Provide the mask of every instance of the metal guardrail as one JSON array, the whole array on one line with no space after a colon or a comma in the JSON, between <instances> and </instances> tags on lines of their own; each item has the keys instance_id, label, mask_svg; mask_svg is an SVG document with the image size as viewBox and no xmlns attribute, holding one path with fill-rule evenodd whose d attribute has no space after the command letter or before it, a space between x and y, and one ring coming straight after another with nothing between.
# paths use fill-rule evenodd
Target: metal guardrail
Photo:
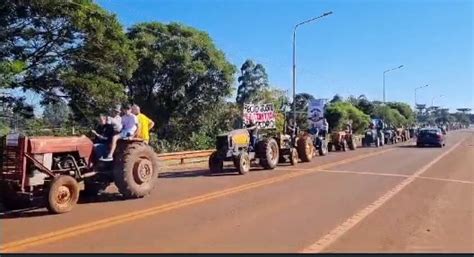
<instances>
[{"instance_id":1,"label":"metal guardrail","mask_svg":"<svg viewBox=\"0 0 474 257\"><path fill-rule=\"evenodd\" d=\"M186 159L205 158L210 156L214 150L215 149L211 149L209 150L188 151L158 154L158 158L163 161L176 160L180 160L180 164L184 164L184 163Z\"/></svg>"}]
</instances>

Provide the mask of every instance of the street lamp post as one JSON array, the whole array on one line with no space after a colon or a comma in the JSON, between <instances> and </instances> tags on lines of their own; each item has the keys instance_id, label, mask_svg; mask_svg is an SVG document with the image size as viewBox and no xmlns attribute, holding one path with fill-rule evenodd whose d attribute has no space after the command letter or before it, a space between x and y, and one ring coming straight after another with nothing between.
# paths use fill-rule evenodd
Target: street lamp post
<instances>
[{"instance_id":1,"label":"street lamp post","mask_svg":"<svg viewBox=\"0 0 474 257\"><path fill-rule=\"evenodd\" d=\"M418 102L416 98L416 91L419 89L421 89L430 85L427 84L426 85L415 88L415 122L418 122L418 112L417 114L416 110L418 106ZM421 115L421 110L420 113Z\"/></svg>"},{"instance_id":2,"label":"street lamp post","mask_svg":"<svg viewBox=\"0 0 474 257\"><path fill-rule=\"evenodd\" d=\"M383 72L383 103L387 102L386 101L386 95L385 91L386 93L385 86L385 74L391 71L402 68L405 65L401 65L395 68L390 69Z\"/></svg>"},{"instance_id":3,"label":"street lamp post","mask_svg":"<svg viewBox=\"0 0 474 257\"><path fill-rule=\"evenodd\" d=\"M414 93L415 97L415 109L417 105L417 90L423 88L430 86L428 84L426 85L415 88L415 95Z\"/></svg>"},{"instance_id":4,"label":"street lamp post","mask_svg":"<svg viewBox=\"0 0 474 257\"><path fill-rule=\"evenodd\" d=\"M306 20L295 25L293 32L293 67L292 71L293 79L292 85L293 83L293 102L292 106L293 112L293 124L295 128L296 126L296 105L295 101L296 95L296 31L298 27L304 24L309 23L316 20L329 15L333 13L331 12L327 12L317 17Z\"/></svg>"}]
</instances>

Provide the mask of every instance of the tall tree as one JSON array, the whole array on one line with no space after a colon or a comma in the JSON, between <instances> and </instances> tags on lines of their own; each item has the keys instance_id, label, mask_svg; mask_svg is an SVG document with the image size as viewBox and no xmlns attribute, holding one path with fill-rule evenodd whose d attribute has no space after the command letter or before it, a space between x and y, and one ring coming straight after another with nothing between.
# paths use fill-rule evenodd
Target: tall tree
<instances>
[{"instance_id":1,"label":"tall tree","mask_svg":"<svg viewBox=\"0 0 474 257\"><path fill-rule=\"evenodd\" d=\"M307 116L309 104L310 101L315 99L316 98L312 95L307 93L300 93L295 95L295 100L296 120L297 125L302 129L306 129L309 128L308 119L308 114ZM293 118L292 110L291 110L289 118Z\"/></svg>"},{"instance_id":2,"label":"tall tree","mask_svg":"<svg viewBox=\"0 0 474 257\"><path fill-rule=\"evenodd\" d=\"M139 67L127 83L131 99L142 107L143 112L150 116L156 122L159 136L175 140L186 140L195 131L199 130L203 125L205 118L209 110L224 104L224 99L230 95L232 89L233 77L235 73L235 67L228 62L223 52L216 48L212 40L207 33L187 26L175 23L167 24L152 22L138 24L129 29L128 36L132 42L139 62Z\"/></svg>"},{"instance_id":3,"label":"tall tree","mask_svg":"<svg viewBox=\"0 0 474 257\"><path fill-rule=\"evenodd\" d=\"M395 109L402 115L403 115L406 120L407 124L405 125L413 125L413 124L415 121L415 114L410 105L402 102L390 102L386 104L393 109Z\"/></svg>"},{"instance_id":4,"label":"tall tree","mask_svg":"<svg viewBox=\"0 0 474 257\"><path fill-rule=\"evenodd\" d=\"M260 64L256 64L251 60L247 59L244 63L240 69L241 73L238 79L239 84L237 93L236 102L241 105L248 103L252 101L254 96L261 90L269 86L268 77L264 67Z\"/></svg>"},{"instance_id":5,"label":"tall tree","mask_svg":"<svg viewBox=\"0 0 474 257\"><path fill-rule=\"evenodd\" d=\"M334 103L341 102L344 100L343 97L339 96L341 95L336 94L332 99L331 101L330 99L330 103Z\"/></svg>"},{"instance_id":6,"label":"tall tree","mask_svg":"<svg viewBox=\"0 0 474 257\"><path fill-rule=\"evenodd\" d=\"M61 101L57 101L59 102L52 102L45 105L43 113L43 118L47 123L56 128L61 126L65 124L68 120L70 116L70 111L68 106L65 102Z\"/></svg>"},{"instance_id":7,"label":"tall tree","mask_svg":"<svg viewBox=\"0 0 474 257\"><path fill-rule=\"evenodd\" d=\"M122 27L115 16L104 10L90 0L75 0L67 1L53 0L35 1L13 0L4 0L0 5L0 63L3 71L14 71L12 76L0 76L3 80L8 79L8 87L28 89L43 95L45 102L59 98L66 98L79 117L92 115L91 109L105 108L116 102L122 100L125 96L122 82L129 77L136 66L133 53L130 48Z\"/></svg>"}]
</instances>

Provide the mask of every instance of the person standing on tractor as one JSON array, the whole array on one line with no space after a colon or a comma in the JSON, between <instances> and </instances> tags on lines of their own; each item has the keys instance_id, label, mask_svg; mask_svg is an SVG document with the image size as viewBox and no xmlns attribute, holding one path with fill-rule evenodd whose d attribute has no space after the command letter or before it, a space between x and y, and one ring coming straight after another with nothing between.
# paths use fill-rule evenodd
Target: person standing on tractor
<instances>
[{"instance_id":1,"label":"person standing on tractor","mask_svg":"<svg viewBox=\"0 0 474 257\"><path fill-rule=\"evenodd\" d=\"M254 120L250 120L246 127L249 132L250 136L250 146L251 150L255 150L255 146L257 139L258 135L257 137L258 129L259 129L258 124L256 124Z\"/></svg>"},{"instance_id":2,"label":"person standing on tractor","mask_svg":"<svg viewBox=\"0 0 474 257\"><path fill-rule=\"evenodd\" d=\"M133 106L132 104L132 113L137 116L138 122L138 128L137 137L143 139L145 143L149 144L150 137L150 133L149 135L150 130L154 127L155 123L149 118L141 112L140 108L138 105L134 104Z\"/></svg>"},{"instance_id":3,"label":"person standing on tractor","mask_svg":"<svg viewBox=\"0 0 474 257\"><path fill-rule=\"evenodd\" d=\"M347 122L346 125L346 132L347 134L351 134L353 133L352 128L352 122L351 120Z\"/></svg>"},{"instance_id":4,"label":"person standing on tractor","mask_svg":"<svg viewBox=\"0 0 474 257\"><path fill-rule=\"evenodd\" d=\"M322 134L323 138L327 138L326 137L329 131L329 126L328 122L326 118L323 118L321 129L322 130Z\"/></svg>"},{"instance_id":5,"label":"person standing on tractor","mask_svg":"<svg viewBox=\"0 0 474 257\"><path fill-rule=\"evenodd\" d=\"M137 117L133 114L131 112L131 107L128 105L123 105L122 110L123 116L121 117L122 127L120 134L114 136L112 140L109 153L107 157L106 158L102 158L99 160L104 161L113 161L113 155L115 151L117 145L117 141L121 138L123 139L127 139L135 137L138 127L138 121Z\"/></svg>"}]
</instances>

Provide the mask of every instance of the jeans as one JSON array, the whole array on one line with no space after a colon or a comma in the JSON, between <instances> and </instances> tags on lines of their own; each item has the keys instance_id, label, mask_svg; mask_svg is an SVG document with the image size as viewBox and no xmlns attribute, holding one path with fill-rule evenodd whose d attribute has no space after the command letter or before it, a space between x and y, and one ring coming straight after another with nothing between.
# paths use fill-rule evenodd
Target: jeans
<instances>
[{"instance_id":1,"label":"jeans","mask_svg":"<svg viewBox=\"0 0 474 257\"><path fill-rule=\"evenodd\" d=\"M103 157L105 158L108 153L109 147L107 144L100 143L96 143L95 145L94 143L94 151L96 158L100 158Z\"/></svg>"}]
</instances>

